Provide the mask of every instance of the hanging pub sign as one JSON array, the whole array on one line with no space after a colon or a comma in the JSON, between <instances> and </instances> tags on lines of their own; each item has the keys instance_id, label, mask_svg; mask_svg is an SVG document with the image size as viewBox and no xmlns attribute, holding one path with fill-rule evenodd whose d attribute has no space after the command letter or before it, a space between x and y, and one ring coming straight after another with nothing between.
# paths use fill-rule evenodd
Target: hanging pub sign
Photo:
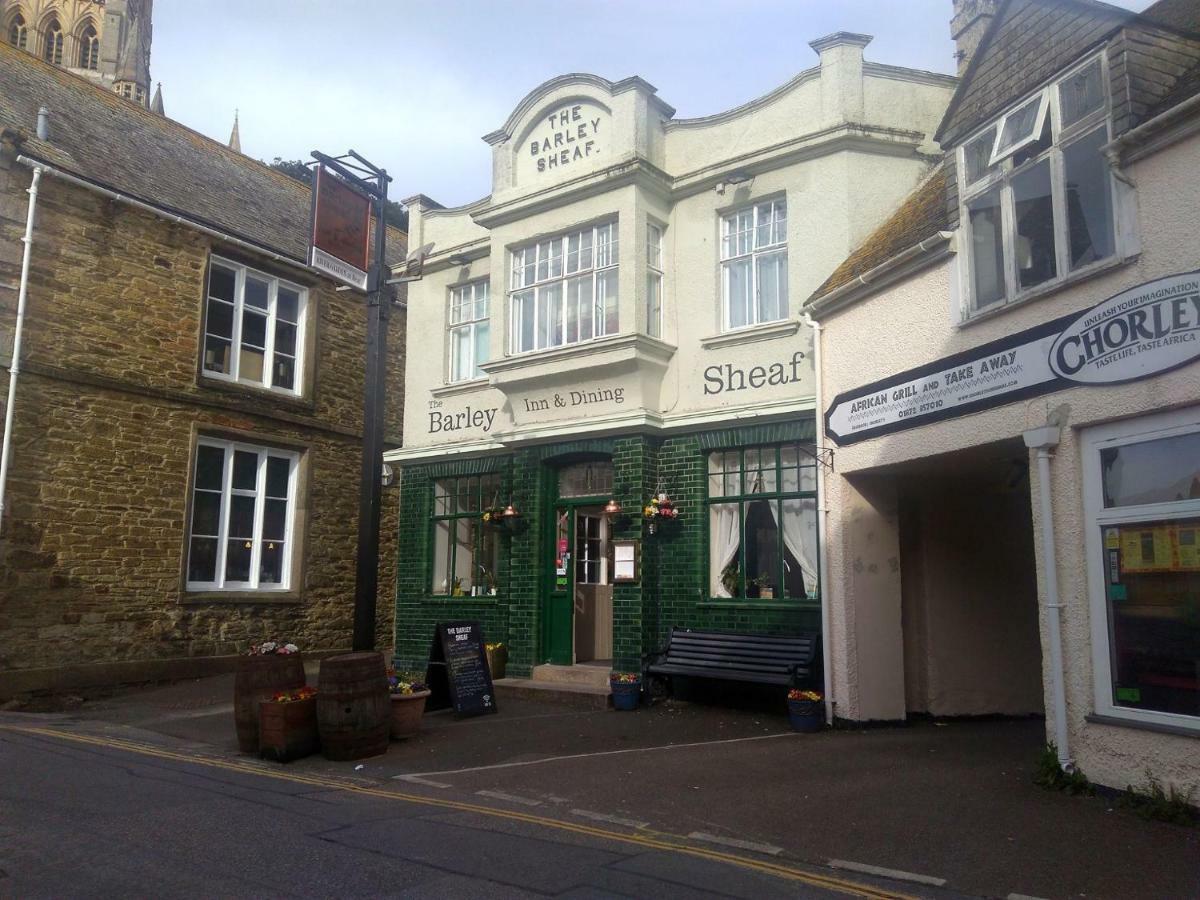
<instances>
[{"instance_id":1,"label":"hanging pub sign","mask_svg":"<svg viewBox=\"0 0 1200 900\"><path fill-rule=\"evenodd\" d=\"M431 694L426 703L426 709L433 710L452 707L458 717L469 717L498 712L490 671L487 664L484 637L479 623L458 621L437 624L426 675Z\"/></svg>"},{"instance_id":2,"label":"hanging pub sign","mask_svg":"<svg viewBox=\"0 0 1200 900\"><path fill-rule=\"evenodd\" d=\"M371 199L331 173L324 166L318 165L313 178L312 221L309 264L313 267L349 285L365 290L368 284L367 270L369 250Z\"/></svg>"},{"instance_id":3,"label":"hanging pub sign","mask_svg":"<svg viewBox=\"0 0 1200 900\"><path fill-rule=\"evenodd\" d=\"M967 414L1079 384L1116 384L1150 377L1184 365L1200 357L1200 271L1169 276L1128 289L1088 309L838 395L825 413L826 433L841 446L921 425Z\"/></svg>"}]
</instances>

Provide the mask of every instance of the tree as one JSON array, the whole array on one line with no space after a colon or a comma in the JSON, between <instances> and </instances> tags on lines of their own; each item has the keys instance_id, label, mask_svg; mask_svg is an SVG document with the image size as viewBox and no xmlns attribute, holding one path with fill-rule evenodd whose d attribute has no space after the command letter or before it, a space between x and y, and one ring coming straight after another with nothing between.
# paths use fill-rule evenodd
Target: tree
<instances>
[{"instance_id":1,"label":"tree","mask_svg":"<svg viewBox=\"0 0 1200 900\"><path fill-rule=\"evenodd\" d=\"M305 185L311 185L312 171L302 160L285 160L276 156L269 167L284 174ZM385 209L385 222L408 233L408 212L406 207L396 201L388 200Z\"/></svg>"}]
</instances>

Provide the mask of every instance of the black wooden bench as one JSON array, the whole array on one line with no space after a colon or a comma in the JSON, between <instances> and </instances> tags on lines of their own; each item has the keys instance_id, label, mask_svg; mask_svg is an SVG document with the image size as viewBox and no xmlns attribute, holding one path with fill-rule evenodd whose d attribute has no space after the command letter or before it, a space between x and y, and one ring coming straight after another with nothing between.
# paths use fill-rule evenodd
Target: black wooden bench
<instances>
[{"instance_id":1,"label":"black wooden bench","mask_svg":"<svg viewBox=\"0 0 1200 900\"><path fill-rule=\"evenodd\" d=\"M647 667L648 674L659 676L684 676L819 689L821 678L820 634L808 633L795 636L781 636L673 628L666 651L653 659Z\"/></svg>"}]
</instances>

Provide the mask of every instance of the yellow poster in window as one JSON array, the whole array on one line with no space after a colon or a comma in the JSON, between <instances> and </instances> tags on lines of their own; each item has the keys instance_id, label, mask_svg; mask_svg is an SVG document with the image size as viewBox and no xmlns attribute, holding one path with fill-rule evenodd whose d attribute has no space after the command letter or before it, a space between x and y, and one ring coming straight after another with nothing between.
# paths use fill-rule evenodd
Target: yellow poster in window
<instances>
[{"instance_id":1,"label":"yellow poster in window","mask_svg":"<svg viewBox=\"0 0 1200 900\"><path fill-rule=\"evenodd\" d=\"M1172 526L1164 525L1151 525L1147 526L1126 526L1121 528L1121 572L1137 572L1170 571L1175 567L1175 558Z\"/></svg>"},{"instance_id":2,"label":"yellow poster in window","mask_svg":"<svg viewBox=\"0 0 1200 900\"><path fill-rule=\"evenodd\" d=\"M1200 526L1187 525L1175 527L1176 550L1178 562L1177 568L1181 570L1200 570Z\"/></svg>"}]
</instances>

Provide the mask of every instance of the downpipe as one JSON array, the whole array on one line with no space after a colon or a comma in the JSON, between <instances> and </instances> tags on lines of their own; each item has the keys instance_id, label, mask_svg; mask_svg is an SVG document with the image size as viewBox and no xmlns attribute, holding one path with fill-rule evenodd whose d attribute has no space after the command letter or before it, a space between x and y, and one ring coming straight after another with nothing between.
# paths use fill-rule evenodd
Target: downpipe
<instances>
[{"instance_id":1,"label":"downpipe","mask_svg":"<svg viewBox=\"0 0 1200 900\"><path fill-rule=\"evenodd\" d=\"M22 239L23 247L17 311L9 372L9 380L2 447L0 447L0 534L4 531L8 473L11 459L16 393L19 372L24 319L26 310L37 201L42 168L33 166L31 185L27 191L29 198L25 233Z\"/></svg>"},{"instance_id":2,"label":"downpipe","mask_svg":"<svg viewBox=\"0 0 1200 900\"><path fill-rule=\"evenodd\" d=\"M827 532L828 508L826 494L826 470L819 460L816 466L819 558L819 584L821 603L822 661L826 724L832 724L836 702L833 697L830 601ZM815 421L816 442L818 451L825 445L825 436L823 414L822 333L824 328L806 312L802 319L803 323L813 331L813 360L815 376L815 394L816 398Z\"/></svg>"}]
</instances>

